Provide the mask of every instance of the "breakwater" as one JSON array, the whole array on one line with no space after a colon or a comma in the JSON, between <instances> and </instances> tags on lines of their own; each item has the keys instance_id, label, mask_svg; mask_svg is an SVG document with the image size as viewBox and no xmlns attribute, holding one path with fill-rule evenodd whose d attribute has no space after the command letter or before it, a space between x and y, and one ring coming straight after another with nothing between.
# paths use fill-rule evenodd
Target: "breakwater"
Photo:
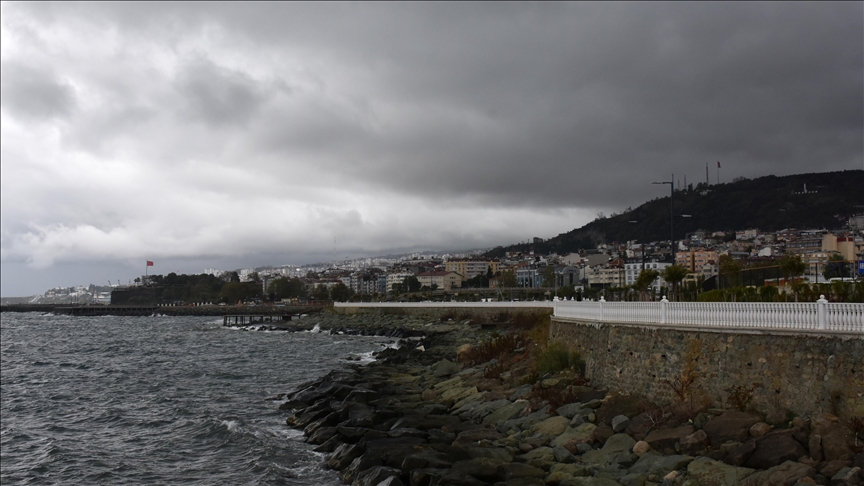
<instances>
[{"instance_id":1,"label":"breakwater","mask_svg":"<svg viewBox=\"0 0 864 486\"><path fill-rule=\"evenodd\" d=\"M826 484L858 484L864 462L854 424L825 413L785 417L782 422L768 423L765 416L753 412L680 403L657 404L623 390L614 390L587 380L571 367L538 376L535 365L543 350L522 338L497 357L465 364L457 360L493 337L476 324L390 315L387 325L429 330L424 338L401 342L402 347L378 352L376 362L330 373L287 394L281 408L289 413L288 425L302 430L307 442L326 455L325 464L338 472L343 481L356 486L405 485L650 485L654 484L709 485ZM380 315L354 314L352 326L375 326Z\"/></svg>"}]
</instances>

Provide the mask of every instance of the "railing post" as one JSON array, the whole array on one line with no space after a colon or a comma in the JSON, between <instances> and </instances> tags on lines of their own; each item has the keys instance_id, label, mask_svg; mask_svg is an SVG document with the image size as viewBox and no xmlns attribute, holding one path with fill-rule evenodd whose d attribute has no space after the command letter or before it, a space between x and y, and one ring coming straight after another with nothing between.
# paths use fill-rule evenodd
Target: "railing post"
<instances>
[{"instance_id":1,"label":"railing post","mask_svg":"<svg viewBox=\"0 0 864 486\"><path fill-rule=\"evenodd\" d=\"M601 322L605 322L604 304L606 303L604 296L601 296L600 299L599 303L600 307L600 318Z\"/></svg>"},{"instance_id":2,"label":"railing post","mask_svg":"<svg viewBox=\"0 0 864 486\"><path fill-rule=\"evenodd\" d=\"M667 299L664 295L660 302L661 310L661 324L663 324L667 323L667 305L669 301Z\"/></svg>"},{"instance_id":3,"label":"railing post","mask_svg":"<svg viewBox=\"0 0 864 486\"><path fill-rule=\"evenodd\" d=\"M829 302L826 300L824 295L820 295L820 297L817 301L817 315L818 329L822 330L826 329L827 319L827 315L826 304Z\"/></svg>"}]
</instances>

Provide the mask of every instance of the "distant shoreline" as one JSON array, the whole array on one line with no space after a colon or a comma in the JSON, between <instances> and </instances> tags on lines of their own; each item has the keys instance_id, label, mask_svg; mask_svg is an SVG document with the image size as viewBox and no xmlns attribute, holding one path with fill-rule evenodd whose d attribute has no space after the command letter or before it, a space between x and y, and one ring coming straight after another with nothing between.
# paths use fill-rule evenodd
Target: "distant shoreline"
<instances>
[{"instance_id":1,"label":"distant shoreline","mask_svg":"<svg viewBox=\"0 0 864 486\"><path fill-rule=\"evenodd\" d=\"M318 312L323 308L319 306L238 306L234 305L220 306L216 305L194 306L124 305L42 304L11 304L9 305L0 305L0 312L32 312L51 313L69 315L148 315L157 314L171 316L213 316L236 315L292 315L304 313Z\"/></svg>"}]
</instances>

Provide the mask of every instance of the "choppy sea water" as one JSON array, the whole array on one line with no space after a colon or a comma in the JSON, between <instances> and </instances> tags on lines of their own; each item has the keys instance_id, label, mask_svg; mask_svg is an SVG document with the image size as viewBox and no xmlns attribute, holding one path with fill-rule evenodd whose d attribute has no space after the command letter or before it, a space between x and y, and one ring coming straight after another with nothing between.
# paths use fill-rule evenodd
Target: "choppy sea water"
<instances>
[{"instance_id":1,"label":"choppy sea water","mask_svg":"<svg viewBox=\"0 0 864 486\"><path fill-rule=\"evenodd\" d=\"M323 458L302 441L301 433L285 426L286 413L277 410L282 401L268 399L349 363L346 358L367 358L390 341L382 338L355 336L334 336L318 333L248 332L222 327L219 317L82 317L5 313L0 316L0 440L2 464L0 480L4 486L19 484L233 484L340 485L336 474L321 467Z\"/></svg>"}]
</instances>

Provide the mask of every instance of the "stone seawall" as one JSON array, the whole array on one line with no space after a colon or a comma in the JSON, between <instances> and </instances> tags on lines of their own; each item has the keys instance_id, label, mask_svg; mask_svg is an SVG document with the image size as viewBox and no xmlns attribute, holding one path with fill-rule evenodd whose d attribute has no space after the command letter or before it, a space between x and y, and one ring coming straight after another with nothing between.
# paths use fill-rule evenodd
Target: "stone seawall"
<instances>
[{"instance_id":1,"label":"stone seawall","mask_svg":"<svg viewBox=\"0 0 864 486\"><path fill-rule=\"evenodd\" d=\"M613 325L552 318L549 340L562 340L580 353L586 364L586 374L595 386L603 386L643 396L654 402L671 404L679 400L680 391L686 392L699 404L734 408L742 402L778 424L791 414L804 415L819 412L833 413L843 418L864 415L864 337L852 338L710 332L699 332L618 324Z\"/></svg>"}]
</instances>

